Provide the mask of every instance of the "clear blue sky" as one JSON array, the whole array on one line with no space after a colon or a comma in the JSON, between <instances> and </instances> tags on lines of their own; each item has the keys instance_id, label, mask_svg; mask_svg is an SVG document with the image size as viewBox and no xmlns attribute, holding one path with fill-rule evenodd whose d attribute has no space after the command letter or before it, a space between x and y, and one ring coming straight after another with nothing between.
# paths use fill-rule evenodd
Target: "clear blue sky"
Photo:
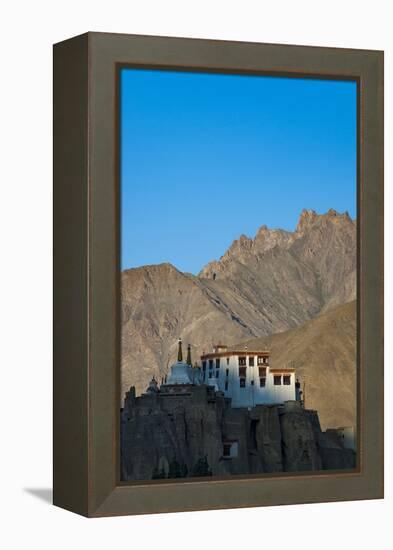
<instances>
[{"instance_id":1,"label":"clear blue sky","mask_svg":"<svg viewBox=\"0 0 393 550\"><path fill-rule=\"evenodd\" d=\"M330 208L356 215L356 84L352 82L256 76L227 75L132 69L121 70L121 265L126 268L169 261L182 271L196 273L208 262L221 256L235 238L243 234L253 237L262 224L275 228L294 230L302 208L311 208L322 214Z\"/></svg>"}]
</instances>

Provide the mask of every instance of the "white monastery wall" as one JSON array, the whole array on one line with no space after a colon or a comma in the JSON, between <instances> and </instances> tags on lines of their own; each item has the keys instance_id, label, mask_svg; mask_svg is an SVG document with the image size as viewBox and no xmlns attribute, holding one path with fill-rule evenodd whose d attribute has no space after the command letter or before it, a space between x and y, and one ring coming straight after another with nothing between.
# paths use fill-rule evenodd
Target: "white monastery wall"
<instances>
[{"instance_id":1,"label":"white monastery wall","mask_svg":"<svg viewBox=\"0 0 393 550\"><path fill-rule=\"evenodd\" d=\"M269 358L267 354L259 355L250 351L243 354L234 351L234 356L227 353L202 355L202 381L207 384L217 386L219 390L232 399L232 407L236 408L243 407L252 407L258 404L277 404L296 399L295 382L295 373L293 369L272 369L269 364Z\"/></svg>"}]
</instances>

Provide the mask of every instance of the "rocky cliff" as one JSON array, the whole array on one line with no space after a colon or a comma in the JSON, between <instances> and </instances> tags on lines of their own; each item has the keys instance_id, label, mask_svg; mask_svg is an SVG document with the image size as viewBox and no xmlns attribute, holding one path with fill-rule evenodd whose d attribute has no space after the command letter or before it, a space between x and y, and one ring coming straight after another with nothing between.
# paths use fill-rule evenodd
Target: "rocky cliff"
<instances>
[{"instance_id":1,"label":"rocky cliff","mask_svg":"<svg viewBox=\"0 0 393 550\"><path fill-rule=\"evenodd\" d=\"M179 336L192 344L194 357L198 358L202 351L210 348L213 342L222 341L230 344L292 329L327 311L356 297L356 223L346 214L339 214L332 210L323 215L318 215L311 210L304 210L301 215L296 230L292 232L261 227L254 239L241 236L218 261L211 262L196 276L182 273L170 264L153 265L124 271L121 278L122 328L122 396L133 384L138 394L144 390L153 374L159 379L165 374L176 353L176 341ZM332 346L339 348L341 344L332 341Z\"/></svg>"},{"instance_id":2,"label":"rocky cliff","mask_svg":"<svg viewBox=\"0 0 393 550\"><path fill-rule=\"evenodd\" d=\"M127 396L121 418L121 474L123 480L142 480L158 478L194 477L205 476L221 476L278 472L291 472L354 468L356 464L355 451L344 447L344 441L336 431L322 432L316 411L302 409L300 402L289 402L282 406L257 406L250 410L231 408L230 401L206 385L177 388L163 388L167 391L136 397L132 391Z\"/></svg>"}]
</instances>

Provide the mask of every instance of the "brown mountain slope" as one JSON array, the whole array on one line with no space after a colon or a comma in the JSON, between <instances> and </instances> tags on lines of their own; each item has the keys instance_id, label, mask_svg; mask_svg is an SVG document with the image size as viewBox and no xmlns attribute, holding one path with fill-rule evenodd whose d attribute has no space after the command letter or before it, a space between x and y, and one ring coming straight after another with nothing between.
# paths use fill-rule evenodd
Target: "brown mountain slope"
<instances>
[{"instance_id":1,"label":"brown mountain slope","mask_svg":"<svg viewBox=\"0 0 393 550\"><path fill-rule=\"evenodd\" d=\"M122 374L121 378L122 396L133 384L136 388L137 393L144 391L153 374L160 380L167 373L169 365L175 360L178 336L182 336L186 342L192 343L195 358L211 346L215 335L225 335L229 341L235 341L255 335L248 327L234 321L232 312L224 307L217 307L214 303L214 298L206 287L199 284L198 278L182 274L169 263L124 271L122 275L121 301L122 305Z\"/></svg>"},{"instance_id":2,"label":"brown mountain slope","mask_svg":"<svg viewBox=\"0 0 393 550\"><path fill-rule=\"evenodd\" d=\"M305 395L306 407L318 410L322 427L355 426L356 422L356 300L352 302L339 306L297 328L270 336L250 340L246 342L249 347L266 345L271 351L271 366L275 368L288 365L293 365L301 382L306 382Z\"/></svg>"}]
</instances>

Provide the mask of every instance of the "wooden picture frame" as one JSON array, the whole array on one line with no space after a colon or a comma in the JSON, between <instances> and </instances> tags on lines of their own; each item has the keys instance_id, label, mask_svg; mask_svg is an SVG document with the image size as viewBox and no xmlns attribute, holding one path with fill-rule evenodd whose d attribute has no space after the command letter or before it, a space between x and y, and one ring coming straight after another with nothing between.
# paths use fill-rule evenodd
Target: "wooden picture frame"
<instances>
[{"instance_id":1,"label":"wooden picture frame","mask_svg":"<svg viewBox=\"0 0 393 550\"><path fill-rule=\"evenodd\" d=\"M77 513L90 517L364 499L383 498L383 52L373 51L96 33L88 33L54 45L54 414L54 504ZM267 474L256 477L233 477L226 480L175 480L123 484L119 480L119 264L118 71L123 65L211 72L281 75L356 80L358 84L358 367L358 467L356 471L312 474Z\"/></svg>"}]
</instances>

